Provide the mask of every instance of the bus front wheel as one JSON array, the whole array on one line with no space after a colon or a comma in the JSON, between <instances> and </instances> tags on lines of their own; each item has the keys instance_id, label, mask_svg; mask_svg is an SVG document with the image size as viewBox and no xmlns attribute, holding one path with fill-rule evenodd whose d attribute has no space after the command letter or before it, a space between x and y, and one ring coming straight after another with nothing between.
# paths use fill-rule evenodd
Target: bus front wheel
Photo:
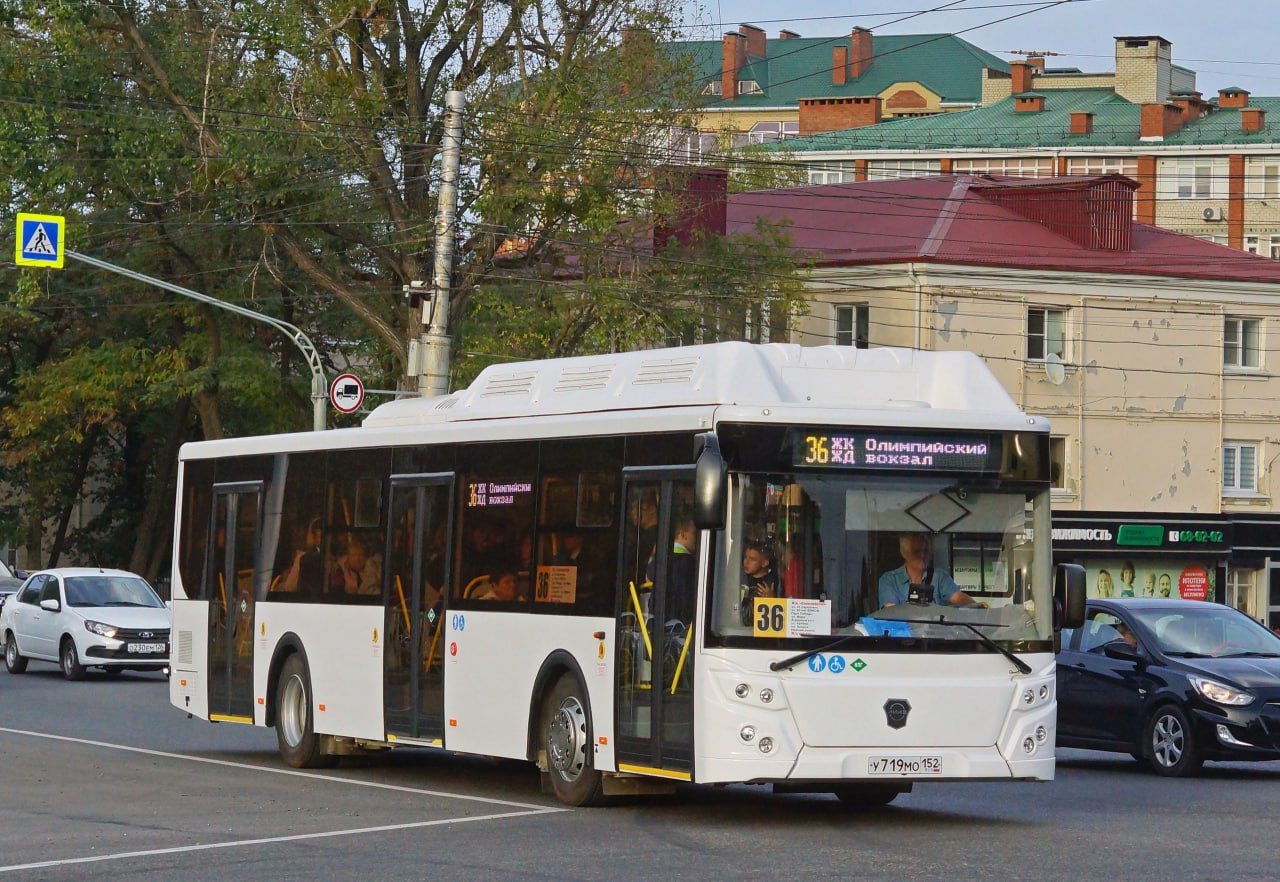
<instances>
[{"instance_id":1,"label":"bus front wheel","mask_svg":"<svg viewBox=\"0 0 1280 882\"><path fill-rule=\"evenodd\" d=\"M276 719L275 723L279 752L288 765L295 768L323 768L332 766L337 759L322 752L321 738L314 732L309 673L300 655L295 653L289 656L281 667L276 690Z\"/></svg>"},{"instance_id":2,"label":"bus front wheel","mask_svg":"<svg viewBox=\"0 0 1280 882\"><path fill-rule=\"evenodd\" d=\"M561 802L575 806L598 804L603 800L602 778L592 763L593 747L585 691L574 676L565 673L556 683L543 704L541 739L546 758L547 771L554 794Z\"/></svg>"}]
</instances>

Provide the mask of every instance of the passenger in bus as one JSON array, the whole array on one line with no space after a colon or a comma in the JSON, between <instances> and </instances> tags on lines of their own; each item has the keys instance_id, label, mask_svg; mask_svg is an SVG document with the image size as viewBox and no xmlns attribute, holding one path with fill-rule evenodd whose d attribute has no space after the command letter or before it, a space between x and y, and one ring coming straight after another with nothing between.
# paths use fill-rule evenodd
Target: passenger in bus
<instances>
[{"instance_id":1,"label":"passenger in bus","mask_svg":"<svg viewBox=\"0 0 1280 882\"><path fill-rule=\"evenodd\" d=\"M345 553L336 563L331 573L329 586L330 594L369 595L380 593L380 567L370 560L362 541L353 538L348 543Z\"/></svg>"},{"instance_id":2,"label":"passenger in bus","mask_svg":"<svg viewBox=\"0 0 1280 882\"><path fill-rule=\"evenodd\" d=\"M692 517L681 517L676 521L671 562L671 582L668 593L667 619L678 619L687 626L693 618L696 593L697 560L696 556L697 532Z\"/></svg>"},{"instance_id":3,"label":"passenger in bus","mask_svg":"<svg viewBox=\"0 0 1280 882\"><path fill-rule=\"evenodd\" d=\"M488 587L476 595L475 599L510 602L521 601L527 598L520 593L517 571L514 564L504 564L496 569L491 578Z\"/></svg>"},{"instance_id":4,"label":"passenger in bus","mask_svg":"<svg viewBox=\"0 0 1280 882\"><path fill-rule=\"evenodd\" d=\"M802 551L798 546L798 542L790 542L783 545L782 550L782 563L780 579L783 596L790 598L804 598L804 569L802 559Z\"/></svg>"},{"instance_id":5,"label":"passenger in bus","mask_svg":"<svg viewBox=\"0 0 1280 882\"><path fill-rule=\"evenodd\" d=\"M762 597L777 597L779 592L777 576L773 569L772 553L764 542L748 541L745 548L742 565L741 588L741 614L743 625L751 626L753 616L753 600Z\"/></svg>"},{"instance_id":6,"label":"passenger in bus","mask_svg":"<svg viewBox=\"0 0 1280 882\"><path fill-rule=\"evenodd\" d=\"M898 536L898 548L904 564L883 574L878 581L878 594L880 606L887 607L905 603L911 598L912 586L916 586L917 594L923 601L943 605L985 607L959 588L948 572L933 567L929 537L921 533L903 533Z\"/></svg>"},{"instance_id":7,"label":"passenger in bus","mask_svg":"<svg viewBox=\"0 0 1280 882\"><path fill-rule=\"evenodd\" d=\"M638 590L652 580L652 567L657 548L658 500L655 493L646 491L642 493L631 514L629 526L636 538L635 552L636 556L631 577Z\"/></svg>"},{"instance_id":8,"label":"passenger in bus","mask_svg":"<svg viewBox=\"0 0 1280 882\"><path fill-rule=\"evenodd\" d=\"M287 592L301 592L311 595L317 593L322 583L323 575L323 559L321 551L321 519L315 516L307 524L301 546L295 553L293 560L276 590Z\"/></svg>"}]
</instances>

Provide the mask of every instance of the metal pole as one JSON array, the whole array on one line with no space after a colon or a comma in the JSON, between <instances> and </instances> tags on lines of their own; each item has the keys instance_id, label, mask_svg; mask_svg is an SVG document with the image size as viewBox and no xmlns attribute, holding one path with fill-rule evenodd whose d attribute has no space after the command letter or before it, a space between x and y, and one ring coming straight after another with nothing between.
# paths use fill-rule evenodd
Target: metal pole
<instances>
[{"instance_id":1,"label":"metal pole","mask_svg":"<svg viewBox=\"0 0 1280 882\"><path fill-rule=\"evenodd\" d=\"M451 352L451 339L448 333L449 302L452 279L453 247L458 196L457 185L460 164L462 129L462 113L465 107L465 97L461 91L450 90L445 96L445 122L442 143L441 183L435 234L433 284L432 296L428 307L430 314L421 342L425 363L419 378L419 393L423 396L447 395Z\"/></svg>"},{"instance_id":2,"label":"metal pole","mask_svg":"<svg viewBox=\"0 0 1280 882\"><path fill-rule=\"evenodd\" d=\"M319 353L305 333L290 323L201 293L184 287L79 253L68 250L66 256L91 266L128 277L234 313L269 325L285 334L302 352L312 374L313 430L325 431L328 393L327 383Z\"/></svg>"}]
</instances>

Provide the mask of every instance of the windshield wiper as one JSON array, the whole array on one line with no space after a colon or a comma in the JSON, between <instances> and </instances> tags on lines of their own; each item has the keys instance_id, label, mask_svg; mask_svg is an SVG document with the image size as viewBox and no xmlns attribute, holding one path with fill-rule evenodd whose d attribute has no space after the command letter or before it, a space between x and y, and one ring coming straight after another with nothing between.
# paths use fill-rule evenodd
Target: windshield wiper
<instances>
[{"instance_id":1,"label":"windshield wiper","mask_svg":"<svg viewBox=\"0 0 1280 882\"><path fill-rule=\"evenodd\" d=\"M901 621L913 624L936 625L955 627L966 627L971 631L986 645L1003 655L1014 664L1019 671L1024 674L1032 674L1032 668L1014 653L999 644L982 632L970 622L948 620L940 616L937 620L931 619L925 620L891 619L893 621Z\"/></svg>"},{"instance_id":2,"label":"windshield wiper","mask_svg":"<svg viewBox=\"0 0 1280 882\"><path fill-rule=\"evenodd\" d=\"M1246 652L1233 653L1217 656L1219 658L1273 658L1280 657L1280 653L1253 651L1244 651Z\"/></svg>"},{"instance_id":3,"label":"windshield wiper","mask_svg":"<svg viewBox=\"0 0 1280 882\"><path fill-rule=\"evenodd\" d=\"M855 633L843 636L822 647L803 652L781 661L771 662L769 666L771 671L777 671L787 669L818 654L834 650L845 644L863 636Z\"/></svg>"}]
</instances>

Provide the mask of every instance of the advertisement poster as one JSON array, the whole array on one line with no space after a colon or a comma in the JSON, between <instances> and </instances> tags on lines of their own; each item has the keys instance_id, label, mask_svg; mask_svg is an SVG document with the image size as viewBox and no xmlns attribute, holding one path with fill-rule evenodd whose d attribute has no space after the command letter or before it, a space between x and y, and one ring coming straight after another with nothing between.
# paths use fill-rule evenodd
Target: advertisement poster
<instances>
[{"instance_id":1,"label":"advertisement poster","mask_svg":"<svg viewBox=\"0 0 1280 882\"><path fill-rule=\"evenodd\" d=\"M1088 561L1086 565L1087 596L1096 598L1149 597L1212 601L1216 601L1215 568L1209 563L1166 560L1145 561L1118 558Z\"/></svg>"}]
</instances>

